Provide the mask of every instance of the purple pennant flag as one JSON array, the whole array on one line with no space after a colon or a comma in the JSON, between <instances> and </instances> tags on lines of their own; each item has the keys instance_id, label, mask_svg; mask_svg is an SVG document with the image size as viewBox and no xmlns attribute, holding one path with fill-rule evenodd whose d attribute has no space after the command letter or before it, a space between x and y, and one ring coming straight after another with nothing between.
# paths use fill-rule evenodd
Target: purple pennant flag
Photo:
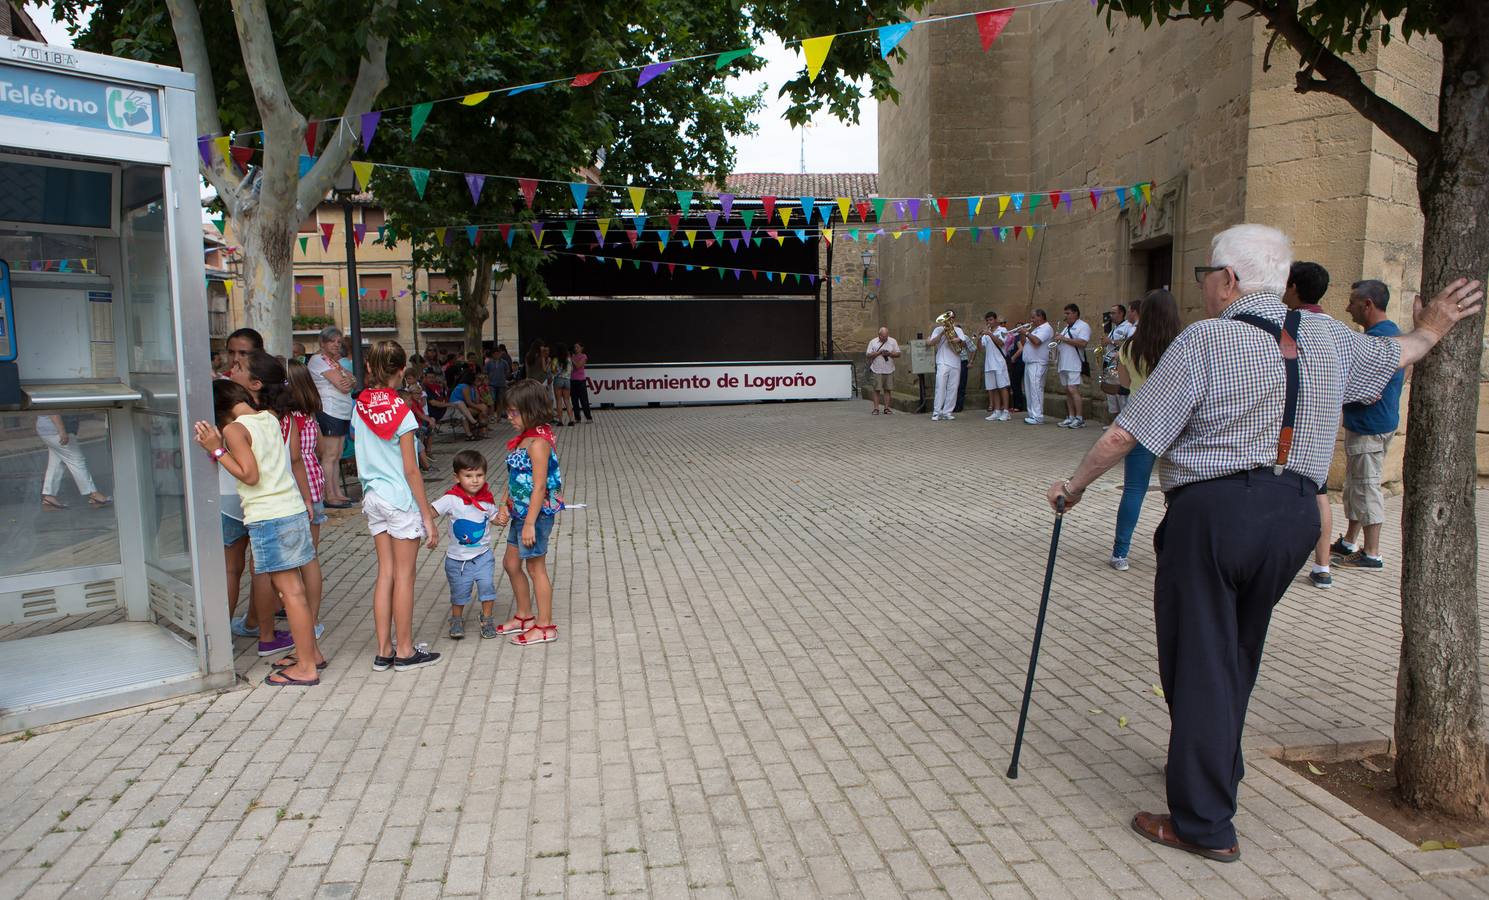
<instances>
[{"instance_id":1,"label":"purple pennant flag","mask_svg":"<svg viewBox=\"0 0 1489 900\"><path fill-rule=\"evenodd\" d=\"M650 264L654 274L658 272L660 264L658 261L653 260Z\"/></svg>"},{"instance_id":2,"label":"purple pennant flag","mask_svg":"<svg viewBox=\"0 0 1489 900\"><path fill-rule=\"evenodd\" d=\"M211 161L212 136L208 135L204 135L198 137L198 149L204 165L210 167Z\"/></svg>"},{"instance_id":3,"label":"purple pennant flag","mask_svg":"<svg viewBox=\"0 0 1489 900\"><path fill-rule=\"evenodd\" d=\"M353 227L356 245L360 246L365 238L367 226L363 223L356 223Z\"/></svg>"},{"instance_id":4,"label":"purple pennant flag","mask_svg":"<svg viewBox=\"0 0 1489 900\"><path fill-rule=\"evenodd\" d=\"M741 278L741 270L738 268L733 268L732 271L737 281Z\"/></svg>"},{"instance_id":5,"label":"purple pennant flag","mask_svg":"<svg viewBox=\"0 0 1489 900\"><path fill-rule=\"evenodd\" d=\"M908 201L912 221L918 221L918 215L921 203L920 198L913 198Z\"/></svg>"},{"instance_id":6,"label":"purple pennant flag","mask_svg":"<svg viewBox=\"0 0 1489 900\"><path fill-rule=\"evenodd\" d=\"M709 211L705 213L705 218L711 231L717 229L717 225L720 215L719 211Z\"/></svg>"},{"instance_id":7,"label":"purple pennant flag","mask_svg":"<svg viewBox=\"0 0 1489 900\"><path fill-rule=\"evenodd\" d=\"M740 240L739 238L729 238L728 242L734 252L738 252L739 248Z\"/></svg>"},{"instance_id":8,"label":"purple pennant flag","mask_svg":"<svg viewBox=\"0 0 1489 900\"><path fill-rule=\"evenodd\" d=\"M736 195L724 193L718 195L719 204L724 217L727 218L731 215L732 207Z\"/></svg>"},{"instance_id":9,"label":"purple pennant flag","mask_svg":"<svg viewBox=\"0 0 1489 900\"><path fill-rule=\"evenodd\" d=\"M907 208L906 201L902 200L896 200L895 203L897 218L903 221L907 215Z\"/></svg>"},{"instance_id":10,"label":"purple pennant flag","mask_svg":"<svg viewBox=\"0 0 1489 900\"><path fill-rule=\"evenodd\" d=\"M1062 191L1060 195L1060 202L1064 203L1069 212L1071 208L1071 204L1069 192Z\"/></svg>"},{"instance_id":11,"label":"purple pennant flag","mask_svg":"<svg viewBox=\"0 0 1489 900\"><path fill-rule=\"evenodd\" d=\"M466 173L464 177L472 198L473 205L477 205L483 188L486 176L481 174Z\"/></svg>"},{"instance_id":12,"label":"purple pennant flag","mask_svg":"<svg viewBox=\"0 0 1489 900\"><path fill-rule=\"evenodd\" d=\"M369 148L378 125L382 114L380 111L371 111L361 115L361 129L362 148L365 153Z\"/></svg>"},{"instance_id":13,"label":"purple pennant flag","mask_svg":"<svg viewBox=\"0 0 1489 900\"><path fill-rule=\"evenodd\" d=\"M666 71L673 65L673 61L664 61L650 64L642 68L638 78L637 87L643 86Z\"/></svg>"},{"instance_id":14,"label":"purple pennant flag","mask_svg":"<svg viewBox=\"0 0 1489 900\"><path fill-rule=\"evenodd\" d=\"M42 271L43 267L43 262L39 260L32 260L29 265L31 271Z\"/></svg>"},{"instance_id":15,"label":"purple pennant flag","mask_svg":"<svg viewBox=\"0 0 1489 900\"><path fill-rule=\"evenodd\" d=\"M819 275L813 274L809 274L810 283L814 286Z\"/></svg>"},{"instance_id":16,"label":"purple pennant flag","mask_svg":"<svg viewBox=\"0 0 1489 900\"><path fill-rule=\"evenodd\" d=\"M753 234L752 229L747 228L742 231L742 236L745 242L749 243L748 242L752 240Z\"/></svg>"}]
</instances>

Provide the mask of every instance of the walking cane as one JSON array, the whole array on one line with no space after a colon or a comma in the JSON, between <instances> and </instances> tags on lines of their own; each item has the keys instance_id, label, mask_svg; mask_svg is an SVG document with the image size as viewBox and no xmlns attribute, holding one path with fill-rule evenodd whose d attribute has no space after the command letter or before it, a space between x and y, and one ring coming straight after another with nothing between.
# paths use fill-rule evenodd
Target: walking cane
<instances>
[{"instance_id":1,"label":"walking cane","mask_svg":"<svg viewBox=\"0 0 1489 900\"><path fill-rule=\"evenodd\" d=\"M1019 758L1027 719L1042 635L1046 618L1053 572L1065 506L1065 499L1062 495L1056 502L1056 516L1050 546L1042 594L1031 651L1022 703L1011 761L1007 773L1009 779L1017 779Z\"/></svg>"}]
</instances>

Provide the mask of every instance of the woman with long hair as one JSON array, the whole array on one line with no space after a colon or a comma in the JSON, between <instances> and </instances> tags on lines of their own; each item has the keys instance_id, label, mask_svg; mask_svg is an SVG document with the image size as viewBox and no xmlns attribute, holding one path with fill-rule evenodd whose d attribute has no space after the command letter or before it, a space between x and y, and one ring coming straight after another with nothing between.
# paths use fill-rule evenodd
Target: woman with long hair
<instances>
[{"instance_id":1,"label":"woman with long hair","mask_svg":"<svg viewBox=\"0 0 1489 900\"><path fill-rule=\"evenodd\" d=\"M571 392L573 365L567 345L561 343L554 346L552 367L554 375L553 385L554 403L559 425L573 425L577 423L571 400ZM570 421L564 422L566 416Z\"/></svg>"},{"instance_id":2,"label":"woman with long hair","mask_svg":"<svg viewBox=\"0 0 1489 900\"><path fill-rule=\"evenodd\" d=\"M1141 305L1142 314L1133 335L1120 346L1118 353L1118 380L1135 395L1182 328L1176 300L1169 291L1160 289L1148 292ZM1155 459L1154 453L1137 443L1125 458L1123 491L1117 516L1115 540L1109 565L1117 571L1126 571L1129 567L1128 556L1133 535L1150 481Z\"/></svg>"}]
</instances>

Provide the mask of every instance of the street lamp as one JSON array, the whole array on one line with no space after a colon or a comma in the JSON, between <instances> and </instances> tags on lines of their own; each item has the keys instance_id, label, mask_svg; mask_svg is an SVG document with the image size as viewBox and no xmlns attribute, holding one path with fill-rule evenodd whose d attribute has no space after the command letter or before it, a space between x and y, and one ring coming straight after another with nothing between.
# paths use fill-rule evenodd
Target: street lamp
<instances>
[{"instance_id":1,"label":"street lamp","mask_svg":"<svg viewBox=\"0 0 1489 900\"><path fill-rule=\"evenodd\" d=\"M874 258L874 254L872 248L865 248L861 254L861 260L863 268L862 274L864 287L868 286L869 270Z\"/></svg>"},{"instance_id":2,"label":"street lamp","mask_svg":"<svg viewBox=\"0 0 1489 900\"><path fill-rule=\"evenodd\" d=\"M354 231L352 197L356 192L356 184L353 172L349 164L338 176L333 188L333 193L341 202L343 208L346 251L348 314L349 336L352 344L354 373L358 382L365 384L358 281L356 266L356 245Z\"/></svg>"}]
</instances>

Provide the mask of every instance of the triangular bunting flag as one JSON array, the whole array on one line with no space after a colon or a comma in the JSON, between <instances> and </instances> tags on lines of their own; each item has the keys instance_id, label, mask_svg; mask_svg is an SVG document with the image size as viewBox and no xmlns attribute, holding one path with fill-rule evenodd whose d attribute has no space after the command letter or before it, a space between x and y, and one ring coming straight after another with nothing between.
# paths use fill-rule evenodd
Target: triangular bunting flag
<instances>
[{"instance_id":1,"label":"triangular bunting flag","mask_svg":"<svg viewBox=\"0 0 1489 900\"><path fill-rule=\"evenodd\" d=\"M1125 209L1127 197L1127 188L1120 186L1113 189L1119 203L1119 208Z\"/></svg>"},{"instance_id":2,"label":"triangular bunting flag","mask_svg":"<svg viewBox=\"0 0 1489 900\"><path fill-rule=\"evenodd\" d=\"M647 216L644 215L632 216L632 219L636 233L642 233L646 230Z\"/></svg>"},{"instance_id":3,"label":"triangular bunting flag","mask_svg":"<svg viewBox=\"0 0 1489 900\"><path fill-rule=\"evenodd\" d=\"M931 233L931 229L927 227L928 228L921 228L917 230L916 235L919 240L923 242L928 242Z\"/></svg>"},{"instance_id":4,"label":"triangular bunting flag","mask_svg":"<svg viewBox=\"0 0 1489 900\"><path fill-rule=\"evenodd\" d=\"M1013 234L1015 239L1021 237L1023 229L1023 226L1013 226Z\"/></svg>"},{"instance_id":5,"label":"triangular bunting flag","mask_svg":"<svg viewBox=\"0 0 1489 900\"><path fill-rule=\"evenodd\" d=\"M639 233L635 230L627 229L626 232L628 238L634 250L637 245L639 240Z\"/></svg>"},{"instance_id":6,"label":"triangular bunting flag","mask_svg":"<svg viewBox=\"0 0 1489 900\"><path fill-rule=\"evenodd\" d=\"M944 197L937 197L935 202L940 216L943 219L947 217L949 209L949 198L942 196Z\"/></svg>"},{"instance_id":7,"label":"triangular bunting flag","mask_svg":"<svg viewBox=\"0 0 1489 900\"><path fill-rule=\"evenodd\" d=\"M504 223L497 226L499 232L509 247L513 245L514 239L514 235L511 229L511 225Z\"/></svg>"},{"instance_id":8,"label":"triangular bunting flag","mask_svg":"<svg viewBox=\"0 0 1489 900\"><path fill-rule=\"evenodd\" d=\"M1059 202L1063 202L1066 207L1067 212L1071 211L1071 202L1069 192L1062 191L1060 192L1059 201L1055 205L1055 209L1058 210Z\"/></svg>"},{"instance_id":9,"label":"triangular bunting flag","mask_svg":"<svg viewBox=\"0 0 1489 900\"><path fill-rule=\"evenodd\" d=\"M669 69L674 63L671 61L663 61L644 66L639 73L637 87L643 86Z\"/></svg>"},{"instance_id":10,"label":"triangular bunting flag","mask_svg":"<svg viewBox=\"0 0 1489 900\"><path fill-rule=\"evenodd\" d=\"M531 91L536 91L546 86L546 82L536 82L520 86L507 91L506 96L513 96Z\"/></svg>"},{"instance_id":11,"label":"triangular bunting flag","mask_svg":"<svg viewBox=\"0 0 1489 900\"><path fill-rule=\"evenodd\" d=\"M590 85L599 77L603 74L603 71L596 71L577 75L569 84L574 87L585 87Z\"/></svg>"},{"instance_id":12,"label":"triangular bunting flag","mask_svg":"<svg viewBox=\"0 0 1489 900\"><path fill-rule=\"evenodd\" d=\"M881 58L886 58L911 30L914 26L914 21L879 27L878 36L880 46Z\"/></svg>"},{"instance_id":13,"label":"triangular bunting flag","mask_svg":"<svg viewBox=\"0 0 1489 900\"><path fill-rule=\"evenodd\" d=\"M669 229L675 231L679 226L681 218L681 214L673 213L665 216Z\"/></svg>"},{"instance_id":14,"label":"triangular bunting flag","mask_svg":"<svg viewBox=\"0 0 1489 900\"><path fill-rule=\"evenodd\" d=\"M304 137L306 147L306 151L308 155L314 156L316 147L319 123L315 121L309 121L307 125Z\"/></svg>"},{"instance_id":15,"label":"triangular bunting flag","mask_svg":"<svg viewBox=\"0 0 1489 900\"><path fill-rule=\"evenodd\" d=\"M643 209L645 196L647 191L646 187L640 187L632 186L627 188L631 201L631 208L639 213Z\"/></svg>"},{"instance_id":16,"label":"triangular bunting flag","mask_svg":"<svg viewBox=\"0 0 1489 900\"><path fill-rule=\"evenodd\" d=\"M798 228L793 230L793 231L800 243L806 244L807 239L805 229Z\"/></svg>"},{"instance_id":17,"label":"triangular bunting flag","mask_svg":"<svg viewBox=\"0 0 1489 900\"><path fill-rule=\"evenodd\" d=\"M815 198L811 197L801 197L799 201L802 214L808 225L812 220L816 202Z\"/></svg>"},{"instance_id":18,"label":"triangular bunting flag","mask_svg":"<svg viewBox=\"0 0 1489 900\"><path fill-rule=\"evenodd\" d=\"M1094 210L1099 208L1099 203L1101 195L1101 189L1097 188L1090 191L1090 198L1093 209Z\"/></svg>"},{"instance_id":19,"label":"triangular bunting flag","mask_svg":"<svg viewBox=\"0 0 1489 900\"><path fill-rule=\"evenodd\" d=\"M720 218L720 212L711 210L704 214L704 218L711 230L716 230L718 226L718 222Z\"/></svg>"},{"instance_id":20,"label":"triangular bunting flag","mask_svg":"<svg viewBox=\"0 0 1489 900\"><path fill-rule=\"evenodd\" d=\"M308 253L308 236L303 236L298 238L302 254Z\"/></svg>"},{"instance_id":21,"label":"triangular bunting flag","mask_svg":"<svg viewBox=\"0 0 1489 900\"><path fill-rule=\"evenodd\" d=\"M464 228L468 244L473 247L477 246L479 239L479 230L478 226L471 225Z\"/></svg>"},{"instance_id":22,"label":"triangular bunting flag","mask_svg":"<svg viewBox=\"0 0 1489 900\"><path fill-rule=\"evenodd\" d=\"M828 227L824 227L820 229L820 235L829 245L833 239L833 229Z\"/></svg>"},{"instance_id":23,"label":"triangular bunting flag","mask_svg":"<svg viewBox=\"0 0 1489 900\"><path fill-rule=\"evenodd\" d=\"M754 48L743 48L721 53L717 58L715 62L715 70L719 71L726 67L737 60L750 55L754 52Z\"/></svg>"},{"instance_id":24,"label":"triangular bunting flag","mask_svg":"<svg viewBox=\"0 0 1489 900\"><path fill-rule=\"evenodd\" d=\"M971 197L967 198L968 212L969 219L979 214L984 198L980 197Z\"/></svg>"},{"instance_id":25,"label":"triangular bunting flag","mask_svg":"<svg viewBox=\"0 0 1489 900\"><path fill-rule=\"evenodd\" d=\"M411 140L416 140L420 132L423 128L433 108L433 102L426 102L415 105L412 110L410 123L411 135Z\"/></svg>"},{"instance_id":26,"label":"triangular bunting flag","mask_svg":"<svg viewBox=\"0 0 1489 900\"><path fill-rule=\"evenodd\" d=\"M976 23L983 52L987 52L999 36L1014 13L1014 8L1003 9L981 12L976 14Z\"/></svg>"},{"instance_id":27,"label":"triangular bunting flag","mask_svg":"<svg viewBox=\"0 0 1489 900\"><path fill-rule=\"evenodd\" d=\"M945 231L945 242L950 243L957 229L958 228L948 226Z\"/></svg>"},{"instance_id":28,"label":"triangular bunting flag","mask_svg":"<svg viewBox=\"0 0 1489 900\"><path fill-rule=\"evenodd\" d=\"M745 229L748 230L752 228L752 223L756 213L754 210L749 209L741 210L741 216Z\"/></svg>"},{"instance_id":29,"label":"triangular bunting flag","mask_svg":"<svg viewBox=\"0 0 1489 900\"><path fill-rule=\"evenodd\" d=\"M840 214L840 221L845 224L848 220L851 201L846 197L840 197L835 201Z\"/></svg>"},{"instance_id":30,"label":"triangular bunting flag","mask_svg":"<svg viewBox=\"0 0 1489 900\"><path fill-rule=\"evenodd\" d=\"M484 91L466 95L461 101L462 105L471 106L479 105L490 96L491 91Z\"/></svg>"},{"instance_id":31,"label":"triangular bunting flag","mask_svg":"<svg viewBox=\"0 0 1489 900\"><path fill-rule=\"evenodd\" d=\"M471 196L473 205L478 205L486 176L481 174L471 173L466 173L464 176L466 182Z\"/></svg>"},{"instance_id":32,"label":"triangular bunting flag","mask_svg":"<svg viewBox=\"0 0 1489 900\"><path fill-rule=\"evenodd\" d=\"M867 201L860 201L855 205L861 222L867 223L870 209L878 211L882 211L884 200L876 200L872 205Z\"/></svg>"},{"instance_id":33,"label":"triangular bunting flag","mask_svg":"<svg viewBox=\"0 0 1489 900\"><path fill-rule=\"evenodd\" d=\"M430 173L429 169L417 168L410 168L409 174L420 199L424 198Z\"/></svg>"},{"instance_id":34,"label":"triangular bunting flag","mask_svg":"<svg viewBox=\"0 0 1489 900\"><path fill-rule=\"evenodd\" d=\"M442 246L446 245L448 242L447 234L449 230L445 227L439 227L434 229L435 238L437 245Z\"/></svg>"},{"instance_id":35,"label":"triangular bunting flag","mask_svg":"<svg viewBox=\"0 0 1489 900\"><path fill-rule=\"evenodd\" d=\"M233 146L230 151L231 157L240 170L246 171L252 160L254 152L253 147L243 146Z\"/></svg>"},{"instance_id":36,"label":"triangular bunting flag","mask_svg":"<svg viewBox=\"0 0 1489 900\"><path fill-rule=\"evenodd\" d=\"M571 220L566 223L563 232L566 247L572 247L573 240L578 223L577 220Z\"/></svg>"},{"instance_id":37,"label":"triangular bunting flag","mask_svg":"<svg viewBox=\"0 0 1489 900\"><path fill-rule=\"evenodd\" d=\"M370 179L372 175L374 167L374 163L359 161L352 161L350 164L355 176L356 181L361 190L365 192L369 190Z\"/></svg>"},{"instance_id":38,"label":"triangular bunting flag","mask_svg":"<svg viewBox=\"0 0 1489 900\"><path fill-rule=\"evenodd\" d=\"M978 226L971 226L970 231L974 243L980 242L980 236L981 228Z\"/></svg>"},{"instance_id":39,"label":"triangular bunting flag","mask_svg":"<svg viewBox=\"0 0 1489 900\"><path fill-rule=\"evenodd\" d=\"M1033 213L1039 204L1040 199L1043 195L1039 193L1033 193L1029 195L1029 212Z\"/></svg>"},{"instance_id":40,"label":"triangular bunting flag","mask_svg":"<svg viewBox=\"0 0 1489 900\"><path fill-rule=\"evenodd\" d=\"M727 218L731 215L732 207L735 197L733 194L722 193L718 195L718 200L720 208L724 217Z\"/></svg>"},{"instance_id":41,"label":"triangular bunting flag","mask_svg":"<svg viewBox=\"0 0 1489 900\"><path fill-rule=\"evenodd\" d=\"M531 222L531 229L534 236L535 244L541 248L542 242L544 222L540 220Z\"/></svg>"},{"instance_id":42,"label":"triangular bunting flag","mask_svg":"<svg viewBox=\"0 0 1489 900\"><path fill-rule=\"evenodd\" d=\"M218 216L220 217L214 217L211 221L220 234L225 234L225 217Z\"/></svg>"},{"instance_id":43,"label":"triangular bunting flag","mask_svg":"<svg viewBox=\"0 0 1489 900\"><path fill-rule=\"evenodd\" d=\"M998 196L998 217L1000 220L1007 210L1011 199L1007 194Z\"/></svg>"},{"instance_id":44,"label":"triangular bunting flag","mask_svg":"<svg viewBox=\"0 0 1489 900\"><path fill-rule=\"evenodd\" d=\"M806 59L809 82L814 82L823 66L827 54L833 42L835 35L826 35L802 40L801 45Z\"/></svg>"},{"instance_id":45,"label":"triangular bunting flag","mask_svg":"<svg viewBox=\"0 0 1489 900\"><path fill-rule=\"evenodd\" d=\"M684 215L689 214L694 196L694 191L690 190L678 190L675 192L681 210Z\"/></svg>"},{"instance_id":46,"label":"triangular bunting flag","mask_svg":"<svg viewBox=\"0 0 1489 900\"><path fill-rule=\"evenodd\" d=\"M298 168L298 176L303 179L308 175L315 165L316 157L301 154L299 157Z\"/></svg>"},{"instance_id":47,"label":"triangular bunting flag","mask_svg":"<svg viewBox=\"0 0 1489 900\"><path fill-rule=\"evenodd\" d=\"M570 183L571 193L574 199L576 212L577 211L582 213L589 189L588 183L577 183Z\"/></svg>"},{"instance_id":48,"label":"triangular bunting flag","mask_svg":"<svg viewBox=\"0 0 1489 900\"><path fill-rule=\"evenodd\" d=\"M789 207L780 207L778 211L783 227L789 227L789 223L793 210Z\"/></svg>"},{"instance_id":49,"label":"triangular bunting flag","mask_svg":"<svg viewBox=\"0 0 1489 900\"><path fill-rule=\"evenodd\" d=\"M520 190L527 206L530 209L534 208L537 185L537 180L532 178L519 178L518 181Z\"/></svg>"},{"instance_id":50,"label":"triangular bunting flag","mask_svg":"<svg viewBox=\"0 0 1489 900\"><path fill-rule=\"evenodd\" d=\"M921 204L921 198L910 198L908 202L912 222L913 221L918 221L918 215Z\"/></svg>"},{"instance_id":51,"label":"triangular bunting flag","mask_svg":"<svg viewBox=\"0 0 1489 900\"><path fill-rule=\"evenodd\" d=\"M361 246L365 238L367 227L365 223L355 223L353 229L354 239L357 246Z\"/></svg>"},{"instance_id":52,"label":"triangular bunting flag","mask_svg":"<svg viewBox=\"0 0 1489 900\"><path fill-rule=\"evenodd\" d=\"M771 218L774 212L777 200L776 196L762 196L761 199L765 217L768 221Z\"/></svg>"},{"instance_id":53,"label":"triangular bunting flag","mask_svg":"<svg viewBox=\"0 0 1489 900\"><path fill-rule=\"evenodd\" d=\"M335 223L321 223L320 228L322 235L323 250L327 250L335 227Z\"/></svg>"},{"instance_id":54,"label":"triangular bunting flag","mask_svg":"<svg viewBox=\"0 0 1489 900\"><path fill-rule=\"evenodd\" d=\"M1139 186L1145 204L1151 204L1151 183L1145 182Z\"/></svg>"},{"instance_id":55,"label":"triangular bunting flag","mask_svg":"<svg viewBox=\"0 0 1489 900\"><path fill-rule=\"evenodd\" d=\"M1022 210L1025 195L1022 193L1016 193L1012 195L1013 206L1016 211Z\"/></svg>"},{"instance_id":56,"label":"triangular bunting flag","mask_svg":"<svg viewBox=\"0 0 1489 900\"><path fill-rule=\"evenodd\" d=\"M208 135L203 135L198 137L197 143L200 158L204 167L210 167L212 160L212 136Z\"/></svg>"},{"instance_id":57,"label":"triangular bunting flag","mask_svg":"<svg viewBox=\"0 0 1489 900\"><path fill-rule=\"evenodd\" d=\"M695 242L697 231L695 230L689 230L684 232L687 244L689 248L692 248Z\"/></svg>"},{"instance_id":58,"label":"triangular bunting flag","mask_svg":"<svg viewBox=\"0 0 1489 900\"><path fill-rule=\"evenodd\" d=\"M361 146L364 152L368 151L381 118L382 113L378 111L371 111L360 115Z\"/></svg>"},{"instance_id":59,"label":"triangular bunting flag","mask_svg":"<svg viewBox=\"0 0 1489 900\"><path fill-rule=\"evenodd\" d=\"M610 226L611 218L597 218L597 233L599 236L602 248L605 242L607 233Z\"/></svg>"},{"instance_id":60,"label":"triangular bunting flag","mask_svg":"<svg viewBox=\"0 0 1489 900\"><path fill-rule=\"evenodd\" d=\"M231 160L230 151L230 139L226 137L219 137L214 140L214 144L218 156L225 165Z\"/></svg>"}]
</instances>

